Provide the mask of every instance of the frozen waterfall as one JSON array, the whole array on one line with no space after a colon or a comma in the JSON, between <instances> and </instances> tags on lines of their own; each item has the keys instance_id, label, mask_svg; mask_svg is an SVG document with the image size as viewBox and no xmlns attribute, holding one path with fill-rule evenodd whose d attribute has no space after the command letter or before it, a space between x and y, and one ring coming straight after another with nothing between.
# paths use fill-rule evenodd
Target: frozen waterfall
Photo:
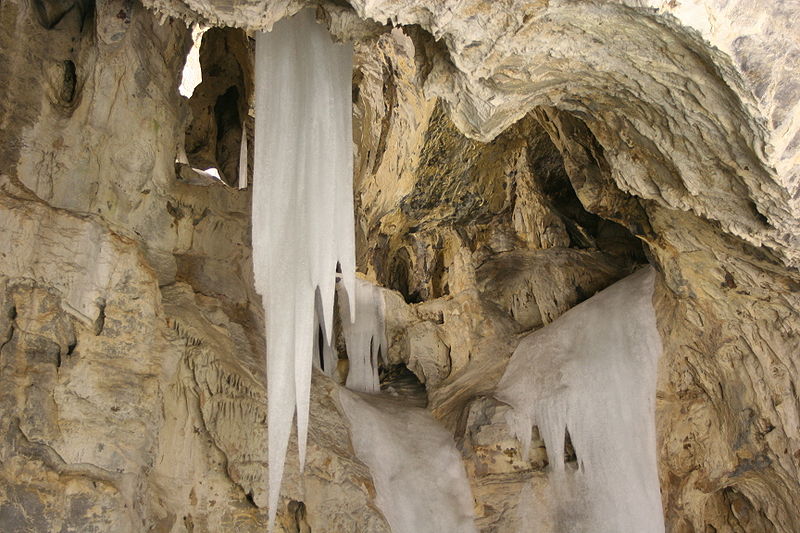
<instances>
[{"instance_id":1,"label":"frozen waterfall","mask_svg":"<svg viewBox=\"0 0 800 533\"><path fill-rule=\"evenodd\" d=\"M426 409L407 407L378 396L357 394L341 389L339 395L342 406L350 422L352 443L357 456L370 468L376 491L375 502L386 518L393 533L477 533L473 516L473 500L462 460L450 434L436 421Z\"/></svg>"},{"instance_id":2,"label":"frozen waterfall","mask_svg":"<svg viewBox=\"0 0 800 533\"><path fill-rule=\"evenodd\" d=\"M533 509L532 515L537 522L552 522L555 531L582 533L655 533L664 531L657 465L655 422L655 395L657 362L662 350L652 303L654 272L648 267L620 281L570 310L551 324L527 336L517 348L497 388L496 397L514 407L517 429L526 457L533 425L538 426L548 454L552 509L536 502L529 490L523 491ZM565 467L565 435L568 430L577 458L577 469Z\"/></svg>"},{"instance_id":3,"label":"frozen waterfall","mask_svg":"<svg viewBox=\"0 0 800 533\"><path fill-rule=\"evenodd\" d=\"M340 266L343 285L350 295L354 290L354 217L352 194L352 46L335 44L326 30L315 22L313 12L307 9L292 18L277 23L272 31L256 34L256 113L252 219L255 286L262 296L265 312L267 352L269 495L268 499L270 528L274 520L293 417L296 411L300 464L304 463L313 350L321 321L327 339L331 338L337 261ZM319 290L319 314L314 303Z\"/></svg>"}]
</instances>

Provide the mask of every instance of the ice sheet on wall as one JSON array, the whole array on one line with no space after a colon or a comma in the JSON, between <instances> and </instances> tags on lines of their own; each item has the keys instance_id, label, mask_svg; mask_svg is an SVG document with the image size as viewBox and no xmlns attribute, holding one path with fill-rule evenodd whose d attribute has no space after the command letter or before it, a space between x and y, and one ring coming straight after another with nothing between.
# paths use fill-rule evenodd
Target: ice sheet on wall
<instances>
[{"instance_id":1,"label":"ice sheet on wall","mask_svg":"<svg viewBox=\"0 0 800 533\"><path fill-rule=\"evenodd\" d=\"M654 275L652 268L647 267L622 280L573 308L549 325L527 336L518 346L497 388L496 397L514 407L515 416L511 417L527 457L532 425L536 425L545 443L549 464L549 505L537 505L537 501L523 502L535 508L536 520L553 524L556 531L581 533L664 532L657 464L655 421L655 398L657 361L662 349L652 302ZM577 461L565 466L565 438L568 430Z\"/></svg>"}]
</instances>

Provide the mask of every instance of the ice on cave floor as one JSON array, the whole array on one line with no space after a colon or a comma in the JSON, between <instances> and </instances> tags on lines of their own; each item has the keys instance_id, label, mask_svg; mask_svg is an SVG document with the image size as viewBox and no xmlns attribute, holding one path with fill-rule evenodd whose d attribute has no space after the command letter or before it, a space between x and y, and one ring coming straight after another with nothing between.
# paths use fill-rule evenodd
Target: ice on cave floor
<instances>
[{"instance_id":1,"label":"ice on cave floor","mask_svg":"<svg viewBox=\"0 0 800 533\"><path fill-rule=\"evenodd\" d=\"M322 320L330 340L337 264L341 267L342 282L351 294L354 284L354 216L352 192L352 45L334 44L325 28L317 24L312 10L305 10L276 24L271 32L256 33L255 78L255 143L252 212L252 235L255 284L265 308L267 354L268 484L269 525L273 525L293 418L296 412L298 449L302 468L305 457L313 347L318 333L315 315L315 293L319 289Z\"/></svg>"},{"instance_id":2,"label":"ice on cave floor","mask_svg":"<svg viewBox=\"0 0 800 533\"><path fill-rule=\"evenodd\" d=\"M522 503L533 507L536 522L554 524L553 531L581 533L647 533L664 531L657 465L655 417L656 371L662 348L652 302L655 274L648 266L620 281L570 310L549 325L527 336L516 349L496 390L496 397L514 407L518 435L525 451L530 447L531 425L537 426L547 449L549 494ZM577 460L568 467L565 463L565 435L568 430Z\"/></svg>"},{"instance_id":3,"label":"ice on cave floor","mask_svg":"<svg viewBox=\"0 0 800 533\"><path fill-rule=\"evenodd\" d=\"M355 278L355 298L350 298L348 292L339 289L339 305L341 320L349 361L349 370L346 381L346 386L353 390L372 393L380 391L378 371L379 361L379 353L385 361L388 345L385 334L385 305L381 288L361 278ZM355 299L355 317L351 316L349 300Z\"/></svg>"},{"instance_id":4,"label":"ice on cave floor","mask_svg":"<svg viewBox=\"0 0 800 533\"><path fill-rule=\"evenodd\" d=\"M357 457L369 467L375 486L375 503L387 519L393 533L477 533L473 515L473 500L461 456L451 436L431 415L426 409L409 407L376 395L363 395L340 388L339 399L350 425L352 444Z\"/></svg>"}]
</instances>

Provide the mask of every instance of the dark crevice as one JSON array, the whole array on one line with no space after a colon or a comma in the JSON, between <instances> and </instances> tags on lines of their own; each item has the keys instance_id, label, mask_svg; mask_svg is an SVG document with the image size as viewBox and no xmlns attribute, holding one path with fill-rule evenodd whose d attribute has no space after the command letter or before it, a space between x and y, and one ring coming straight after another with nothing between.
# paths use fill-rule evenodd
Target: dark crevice
<instances>
[{"instance_id":1,"label":"dark crevice","mask_svg":"<svg viewBox=\"0 0 800 533\"><path fill-rule=\"evenodd\" d=\"M404 299L407 303L417 303L421 301L418 294L414 295L410 294L410 287L409 283L411 259L409 253L405 248L401 248L394 256L390 262L388 279L386 281L386 286L391 289L399 291L403 295Z\"/></svg>"},{"instance_id":2,"label":"dark crevice","mask_svg":"<svg viewBox=\"0 0 800 533\"><path fill-rule=\"evenodd\" d=\"M229 128L240 125L238 108L239 102L239 92L236 86L230 86L222 95L217 98L214 108L214 115L217 128L216 137L217 141L222 140Z\"/></svg>"},{"instance_id":3,"label":"dark crevice","mask_svg":"<svg viewBox=\"0 0 800 533\"><path fill-rule=\"evenodd\" d=\"M68 13L75 7L75 2L62 0L58 1L46 0L31 0L31 6L32 6L37 20L42 27L49 30L55 27L64 17Z\"/></svg>"},{"instance_id":4,"label":"dark crevice","mask_svg":"<svg viewBox=\"0 0 800 533\"><path fill-rule=\"evenodd\" d=\"M237 174L239 159L239 149L241 138L241 121L239 115L239 91L236 86L231 86L218 98L214 106L214 118L216 126L216 148L215 153L218 169L223 180L231 186Z\"/></svg>"},{"instance_id":5,"label":"dark crevice","mask_svg":"<svg viewBox=\"0 0 800 533\"><path fill-rule=\"evenodd\" d=\"M435 299L449 294L449 285L444 281L447 270L444 261L444 255L440 247L434 250L433 259L433 263L430 268L431 284L431 297Z\"/></svg>"},{"instance_id":6,"label":"dark crevice","mask_svg":"<svg viewBox=\"0 0 800 533\"><path fill-rule=\"evenodd\" d=\"M386 149L386 145L391 124L393 110L396 105L397 93L397 88L395 82L393 69L391 65L385 65L383 69L383 80L384 98L386 113L381 122L381 128L372 171L374 175L381 166Z\"/></svg>"},{"instance_id":7,"label":"dark crevice","mask_svg":"<svg viewBox=\"0 0 800 533\"><path fill-rule=\"evenodd\" d=\"M77 13L78 21L78 28L81 32L86 22L94 12L95 1L91 0L31 0L31 6L33 9L35 17L40 26L48 30L54 29L69 13Z\"/></svg>"},{"instance_id":8,"label":"dark crevice","mask_svg":"<svg viewBox=\"0 0 800 533\"><path fill-rule=\"evenodd\" d=\"M325 372L324 354L325 344L324 333L322 327L318 327L317 341L318 349L319 364L321 371Z\"/></svg>"},{"instance_id":9,"label":"dark crevice","mask_svg":"<svg viewBox=\"0 0 800 533\"><path fill-rule=\"evenodd\" d=\"M564 451L564 461L565 465L570 466L576 469L578 468L578 460L576 452L574 448L568 428L565 428Z\"/></svg>"},{"instance_id":10,"label":"dark crevice","mask_svg":"<svg viewBox=\"0 0 800 533\"><path fill-rule=\"evenodd\" d=\"M101 300L98 304L98 315L94 323L94 333L97 337L102 333L105 323L105 312L106 304L105 300Z\"/></svg>"},{"instance_id":11,"label":"dark crevice","mask_svg":"<svg viewBox=\"0 0 800 533\"><path fill-rule=\"evenodd\" d=\"M75 63L70 60L63 60L63 79L59 97L62 104L67 105L72 104L75 98L76 92L77 76Z\"/></svg>"},{"instance_id":12,"label":"dark crevice","mask_svg":"<svg viewBox=\"0 0 800 533\"><path fill-rule=\"evenodd\" d=\"M301 501L292 500L287 504L287 509L290 516L291 523L288 531L291 533L311 533L311 529L307 521L307 512L305 504Z\"/></svg>"},{"instance_id":13,"label":"dark crevice","mask_svg":"<svg viewBox=\"0 0 800 533\"><path fill-rule=\"evenodd\" d=\"M246 499L250 505L251 504L254 507L258 507L254 500L254 495L253 491L247 491L245 495Z\"/></svg>"}]
</instances>

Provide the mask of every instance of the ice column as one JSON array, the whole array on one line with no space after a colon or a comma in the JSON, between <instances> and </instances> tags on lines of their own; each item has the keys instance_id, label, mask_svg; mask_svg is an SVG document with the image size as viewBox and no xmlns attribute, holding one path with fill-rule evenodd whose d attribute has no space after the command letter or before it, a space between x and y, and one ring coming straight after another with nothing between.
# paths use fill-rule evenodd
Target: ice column
<instances>
[{"instance_id":1,"label":"ice column","mask_svg":"<svg viewBox=\"0 0 800 533\"><path fill-rule=\"evenodd\" d=\"M476 533L473 516L473 500L461 457L450 434L424 409L407 407L379 397L367 398L340 388L340 401L350 423L352 443L357 456L370 468L376 491L375 502L386 518L393 533Z\"/></svg>"},{"instance_id":2,"label":"ice column","mask_svg":"<svg viewBox=\"0 0 800 533\"><path fill-rule=\"evenodd\" d=\"M496 392L497 398L513 406L518 424L517 432L526 450L530 444L531 425L537 425L548 453L550 486L553 492L547 500L554 502L555 509L538 508L541 513L552 513L550 517L540 516L536 520L553 523L556 531L588 533L652 533L664 531L657 467L655 423L655 405L657 361L662 349L652 302L654 271L647 267L617 283L570 310L551 324L527 336L516 349ZM567 429L577 457L577 469L565 468L564 446Z\"/></svg>"},{"instance_id":3,"label":"ice column","mask_svg":"<svg viewBox=\"0 0 800 533\"><path fill-rule=\"evenodd\" d=\"M372 393L380 391L378 372L378 357L380 353L385 361L388 345L385 334L385 306L381 288L363 279L356 278L353 298L344 290L339 290L339 304L343 331L349 359L349 370L345 386L353 390ZM356 312L354 317L350 312L350 300L354 300Z\"/></svg>"},{"instance_id":4,"label":"ice column","mask_svg":"<svg viewBox=\"0 0 800 533\"><path fill-rule=\"evenodd\" d=\"M352 47L333 43L327 31L315 22L313 13L307 10L277 24L271 32L256 33L256 113L252 219L255 287L262 296L266 321L268 408L269 512L270 526L274 520L293 417L296 410L298 443L301 466L305 456L313 346L318 333L315 315L315 292L319 290L322 320L330 339L337 263L341 266L342 282L350 293L354 283L354 222L352 194Z\"/></svg>"}]
</instances>

